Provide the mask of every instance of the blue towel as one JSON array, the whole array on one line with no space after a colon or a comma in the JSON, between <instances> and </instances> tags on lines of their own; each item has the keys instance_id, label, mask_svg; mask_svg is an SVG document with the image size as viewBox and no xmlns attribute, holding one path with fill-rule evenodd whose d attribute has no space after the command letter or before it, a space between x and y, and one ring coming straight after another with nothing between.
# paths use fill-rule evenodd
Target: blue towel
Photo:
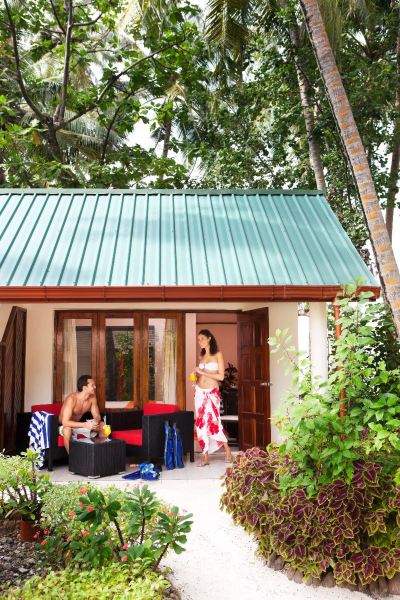
<instances>
[{"instance_id":1,"label":"blue towel","mask_svg":"<svg viewBox=\"0 0 400 600\"><path fill-rule=\"evenodd\" d=\"M43 467L45 451L49 447L50 429L50 422L49 420L52 415L44 411L37 411L32 414L30 425L28 433L29 439L29 449L33 450L38 453L37 467Z\"/></svg>"}]
</instances>

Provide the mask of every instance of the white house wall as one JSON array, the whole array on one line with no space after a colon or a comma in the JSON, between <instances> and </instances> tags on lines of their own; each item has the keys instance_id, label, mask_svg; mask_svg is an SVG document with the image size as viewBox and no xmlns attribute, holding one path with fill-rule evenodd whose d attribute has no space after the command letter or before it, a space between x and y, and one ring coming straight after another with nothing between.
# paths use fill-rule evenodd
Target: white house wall
<instances>
[{"instance_id":1,"label":"white house wall","mask_svg":"<svg viewBox=\"0 0 400 600\"><path fill-rule=\"evenodd\" d=\"M269 306L269 333L272 337L278 328L283 329L288 328L289 332L292 336L291 344L298 348L298 307L297 303L274 303ZM285 369L282 363L278 363L279 358L279 354L270 354L270 378L271 386L270 391L271 415L273 415L277 409L283 396L285 395L287 389L291 387L292 378L291 374L285 375ZM273 424L271 426L271 441L279 443L279 432Z\"/></svg>"},{"instance_id":2,"label":"white house wall","mask_svg":"<svg viewBox=\"0 0 400 600\"><path fill-rule=\"evenodd\" d=\"M181 310L183 309L200 312L220 310L250 310L254 308L260 308L260 304L242 304L222 303L217 306L213 303L205 303L200 305L192 303L179 304L167 303L154 303L150 304L138 303L125 304L118 303L88 304L22 304L17 305L27 309L27 335L25 401L25 410L28 411L32 405L52 402L54 314L56 310L94 309L98 310L139 309ZM293 343L297 346L298 339L297 318L297 303L289 302L285 303L272 303L268 305L269 311L269 329L271 336L277 328L289 328L293 338ZM276 354L270 354L271 408L272 413L276 410L282 396L290 385L291 379L290 375L285 376L283 367L279 364ZM188 376L196 361L196 353L194 343L188 343L196 337L196 312L186 313L186 368ZM3 303L0 307L0 332L4 329L12 306ZM186 393L187 409L193 409L193 389L187 381ZM272 441L279 441L279 436L276 428L272 425Z\"/></svg>"}]
</instances>

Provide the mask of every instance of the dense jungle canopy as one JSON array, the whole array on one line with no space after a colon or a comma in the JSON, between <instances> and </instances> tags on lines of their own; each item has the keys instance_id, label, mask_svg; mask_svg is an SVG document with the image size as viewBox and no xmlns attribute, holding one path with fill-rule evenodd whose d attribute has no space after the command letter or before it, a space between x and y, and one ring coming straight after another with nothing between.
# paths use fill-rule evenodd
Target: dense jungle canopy
<instances>
[{"instance_id":1,"label":"dense jungle canopy","mask_svg":"<svg viewBox=\"0 0 400 600\"><path fill-rule=\"evenodd\" d=\"M382 208L388 207L386 220L390 238L397 191L400 149L400 10L397 0L210 0L204 3L193 0L41 0L2 0L0 13L0 184L4 187L103 187L316 188L325 190L330 204L367 263L371 258L365 245L369 237L375 247L350 159L315 51L307 14L312 4L319 8L365 150L375 189Z\"/></svg>"}]
</instances>

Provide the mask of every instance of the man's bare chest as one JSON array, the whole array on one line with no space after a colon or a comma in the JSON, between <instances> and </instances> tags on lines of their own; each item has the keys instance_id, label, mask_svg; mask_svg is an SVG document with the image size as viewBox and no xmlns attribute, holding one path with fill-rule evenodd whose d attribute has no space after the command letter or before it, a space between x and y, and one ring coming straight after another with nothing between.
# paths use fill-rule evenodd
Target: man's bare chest
<instances>
[{"instance_id":1,"label":"man's bare chest","mask_svg":"<svg viewBox=\"0 0 400 600\"><path fill-rule=\"evenodd\" d=\"M90 411L91 407L91 401L87 401L81 402L77 401L74 406L73 411L73 416L79 417L79 418L85 413Z\"/></svg>"}]
</instances>

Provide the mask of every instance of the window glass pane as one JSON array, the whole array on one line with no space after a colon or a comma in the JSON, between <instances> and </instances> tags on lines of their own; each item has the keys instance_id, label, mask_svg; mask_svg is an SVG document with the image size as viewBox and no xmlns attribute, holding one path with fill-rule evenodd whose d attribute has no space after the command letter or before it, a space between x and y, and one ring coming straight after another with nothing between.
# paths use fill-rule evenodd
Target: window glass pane
<instances>
[{"instance_id":1,"label":"window glass pane","mask_svg":"<svg viewBox=\"0 0 400 600\"><path fill-rule=\"evenodd\" d=\"M73 392L77 391L77 380L82 375L91 375L92 367L92 323L91 319L65 319L63 329L63 386L62 390L63 398Z\"/></svg>"},{"instance_id":2,"label":"window glass pane","mask_svg":"<svg viewBox=\"0 0 400 600\"><path fill-rule=\"evenodd\" d=\"M149 381L148 390L149 401L153 401L173 404L177 403L176 391L177 375L177 349L176 345L177 335L176 319L172 318L150 318L148 332Z\"/></svg>"},{"instance_id":3,"label":"window glass pane","mask_svg":"<svg viewBox=\"0 0 400 600\"><path fill-rule=\"evenodd\" d=\"M107 318L105 324L106 356L106 402L134 402L134 389L133 385L134 373L134 318Z\"/></svg>"}]
</instances>

